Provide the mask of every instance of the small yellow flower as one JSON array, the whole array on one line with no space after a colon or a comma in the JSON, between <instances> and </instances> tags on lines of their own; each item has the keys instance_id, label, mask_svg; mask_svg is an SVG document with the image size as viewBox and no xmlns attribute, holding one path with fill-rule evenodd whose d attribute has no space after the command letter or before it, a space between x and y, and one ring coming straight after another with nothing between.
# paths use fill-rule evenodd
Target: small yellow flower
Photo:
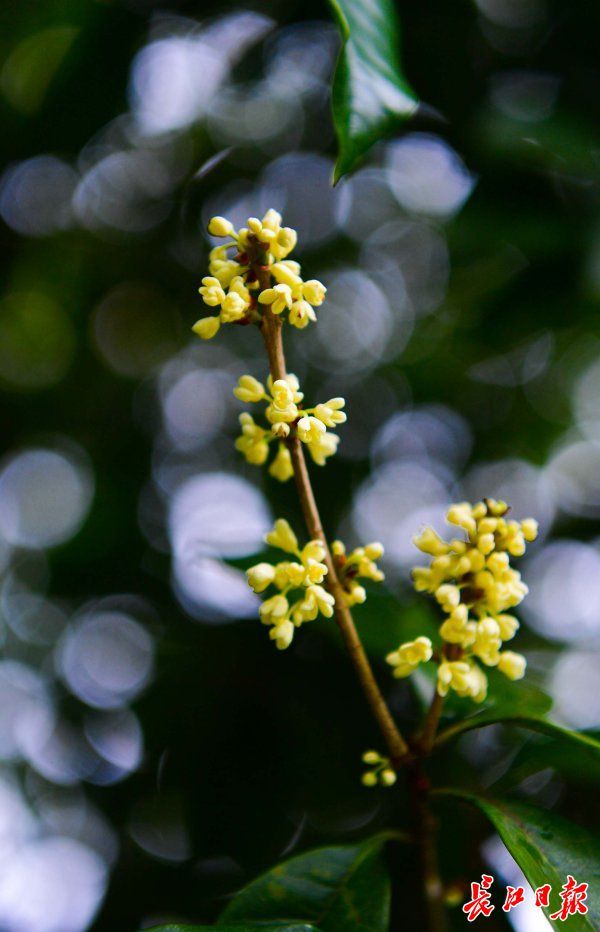
<instances>
[{"instance_id":1,"label":"small yellow flower","mask_svg":"<svg viewBox=\"0 0 600 932\"><path fill-rule=\"evenodd\" d=\"M220 329L221 323L219 317L212 316L198 320L194 325L192 329L200 338L205 340L212 339Z\"/></svg>"},{"instance_id":2,"label":"small yellow flower","mask_svg":"<svg viewBox=\"0 0 600 932\"><path fill-rule=\"evenodd\" d=\"M261 593L275 580L275 568L270 564L263 562L249 568L246 572L248 583L255 593Z\"/></svg>"},{"instance_id":3,"label":"small yellow flower","mask_svg":"<svg viewBox=\"0 0 600 932\"><path fill-rule=\"evenodd\" d=\"M331 428L343 423L347 420L347 416L343 410L345 403L345 399L340 397L335 397L324 403L318 404L314 409L314 413L317 418L322 421L325 426Z\"/></svg>"},{"instance_id":4,"label":"small yellow flower","mask_svg":"<svg viewBox=\"0 0 600 932\"><path fill-rule=\"evenodd\" d=\"M271 266L271 273L278 284L286 284L291 288L296 285L302 284L302 280L299 273L301 268L296 264L289 261L277 262Z\"/></svg>"},{"instance_id":5,"label":"small yellow flower","mask_svg":"<svg viewBox=\"0 0 600 932\"><path fill-rule=\"evenodd\" d=\"M314 443L319 441L321 436L326 430L324 423L316 417L312 416L304 416L298 420L297 427L298 436L303 443Z\"/></svg>"},{"instance_id":6,"label":"small yellow flower","mask_svg":"<svg viewBox=\"0 0 600 932\"><path fill-rule=\"evenodd\" d=\"M293 475L293 467L290 452L283 444L280 444L276 455L269 468L269 474L281 482L288 481Z\"/></svg>"},{"instance_id":7,"label":"small yellow flower","mask_svg":"<svg viewBox=\"0 0 600 932\"><path fill-rule=\"evenodd\" d=\"M199 292L203 298L204 302L208 305L212 307L220 306L225 299L225 293L218 279L212 276L208 276L202 279L202 286L200 287Z\"/></svg>"},{"instance_id":8,"label":"small yellow flower","mask_svg":"<svg viewBox=\"0 0 600 932\"><path fill-rule=\"evenodd\" d=\"M274 407L281 409L284 409L295 402L295 393L287 380L280 379L275 381L274 381L271 389Z\"/></svg>"},{"instance_id":9,"label":"small yellow flower","mask_svg":"<svg viewBox=\"0 0 600 932\"><path fill-rule=\"evenodd\" d=\"M432 644L429 638L422 636L412 641L406 642L400 646L397 650L390 653L386 656L386 662L394 667L393 675L397 678L403 678L409 676L417 667L420 663L430 661L432 654Z\"/></svg>"},{"instance_id":10,"label":"small yellow flower","mask_svg":"<svg viewBox=\"0 0 600 932\"><path fill-rule=\"evenodd\" d=\"M215 216L209 221L208 228L209 233L214 236L221 237L232 236L234 233L234 228L231 222L220 216Z\"/></svg>"},{"instance_id":11,"label":"small yellow flower","mask_svg":"<svg viewBox=\"0 0 600 932\"><path fill-rule=\"evenodd\" d=\"M294 634L294 626L292 622L288 620L284 620L284 621L272 627L269 633L270 639L275 641L277 649L282 650L288 648L292 641Z\"/></svg>"},{"instance_id":12,"label":"small yellow flower","mask_svg":"<svg viewBox=\"0 0 600 932\"><path fill-rule=\"evenodd\" d=\"M282 227L276 235L275 239L270 244L270 250L275 258L279 260L283 259L295 248L297 241L297 235L296 231L288 227Z\"/></svg>"},{"instance_id":13,"label":"small yellow flower","mask_svg":"<svg viewBox=\"0 0 600 932\"><path fill-rule=\"evenodd\" d=\"M259 608L259 612L262 623L268 625L276 625L281 623L286 617L289 611L289 603L286 597L281 594L278 594L264 601Z\"/></svg>"},{"instance_id":14,"label":"small yellow flower","mask_svg":"<svg viewBox=\"0 0 600 932\"><path fill-rule=\"evenodd\" d=\"M313 584L307 587L307 594L314 599L317 605L318 611L322 613L326 618L332 617L334 609L335 601L334 597L321 586Z\"/></svg>"},{"instance_id":15,"label":"small yellow flower","mask_svg":"<svg viewBox=\"0 0 600 932\"><path fill-rule=\"evenodd\" d=\"M312 459L317 465L324 466L327 459L336 453L340 438L336 435L330 432L320 433L317 440L309 441L307 445Z\"/></svg>"},{"instance_id":16,"label":"small yellow flower","mask_svg":"<svg viewBox=\"0 0 600 932\"><path fill-rule=\"evenodd\" d=\"M294 532L288 522L281 518L276 520L271 531L265 535L265 542L272 546L282 550L286 552L295 554L298 553L298 541Z\"/></svg>"},{"instance_id":17,"label":"small yellow flower","mask_svg":"<svg viewBox=\"0 0 600 932\"><path fill-rule=\"evenodd\" d=\"M304 329L311 322L316 321L316 316L310 304L305 301L295 301L291 304L288 319L290 324L298 329Z\"/></svg>"},{"instance_id":18,"label":"small yellow flower","mask_svg":"<svg viewBox=\"0 0 600 932\"><path fill-rule=\"evenodd\" d=\"M242 375L239 380L237 386L233 392L234 396L243 402L252 403L261 401L265 395L265 390L263 384L253 377L249 375Z\"/></svg>"},{"instance_id":19,"label":"small yellow flower","mask_svg":"<svg viewBox=\"0 0 600 932\"><path fill-rule=\"evenodd\" d=\"M272 423L271 431L274 437L284 439L288 437L290 433L290 428L289 423L282 421L276 421Z\"/></svg>"},{"instance_id":20,"label":"small yellow flower","mask_svg":"<svg viewBox=\"0 0 600 932\"><path fill-rule=\"evenodd\" d=\"M282 283L270 288L264 290L259 294L258 299L261 304L269 305L273 314L279 315L285 310L290 308L292 304L292 294L290 286Z\"/></svg>"},{"instance_id":21,"label":"small yellow flower","mask_svg":"<svg viewBox=\"0 0 600 932\"><path fill-rule=\"evenodd\" d=\"M302 290L303 298L313 306L320 306L324 301L327 289L325 287L319 280L308 280L303 283Z\"/></svg>"},{"instance_id":22,"label":"small yellow flower","mask_svg":"<svg viewBox=\"0 0 600 932\"><path fill-rule=\"evenodd\" d=\"M503 651L500 655L498 663L498 669L511 680L517 680L524 677L526 668L526 659L520 654L510 651Z\"/></svg>"},{"instance_id":23,"label":"small yellow flower","mask_svg":"<svg viewBox=\"0 0 600 932\"><path fill-rule=\"evenodd\" d=\"M265 430L255 423L251 415L244 413L239 418L242 429L242 435L236 439L235 444L236 449L241 452L249 463L255 465L262 465L267 459L269 452L268 443L266 439L267 434Z\"/></svg>"}]
</instances>

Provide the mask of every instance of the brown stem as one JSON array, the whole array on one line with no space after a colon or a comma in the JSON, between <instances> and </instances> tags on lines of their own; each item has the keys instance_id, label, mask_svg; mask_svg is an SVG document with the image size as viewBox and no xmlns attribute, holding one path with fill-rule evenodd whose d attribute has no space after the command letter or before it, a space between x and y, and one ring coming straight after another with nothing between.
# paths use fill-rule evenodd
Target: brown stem
<instances>
[{"instance_id":1,"label":"brown stem","mask_svg":"<svg viewBox=\"0 0 600 932\"><path fill-rule=\"evenodd\" d=\"M339 581L328 544L323 529L300 440L293 430L288 441L294 472L294 477L307 529L311 539L319 539L325 547L325 560L328 570L326 586L335 599L334 616L339 627L346 647L368 703L386 742L392 764L396 767L408 757L409 749L398 729L376 681L370 664L357 631L350 611L345 601L343 589ZM266 306L263 312L261 328L269 360L270 369L273 380L281 379L286 376L286 368L281 330L282 320L271 312L270 307ZM265 277L260 271L261 287L268 287L268 271Z\"/></svg>"},{"instance_id":2,"label":"brown stem","mask_svg":"<svg viewBox=\"0 0 600 932\"><path fill-rule=\"evenodd\" d=\"M433 747L444 704L444 698L436 690L424 721L420 735L416 743L420 751L424 754L429 754Z\"/></svg>"},{"instance_id":3,"label":"brown stem","mask_svg":"<svg viewBox=\"0 0 600 932\"><path fill-rule=\"evenodd\" d=\"M445 932L447 927L446 914L443 898L443 889L439 869L436 841L437 824L429 804L429 782L418 761L414 761L408 766L409 785L413 802L413 810L415 838L418 846L423 886L423 897L427 920L427 932Z\"/></svg>"}]
</instances>

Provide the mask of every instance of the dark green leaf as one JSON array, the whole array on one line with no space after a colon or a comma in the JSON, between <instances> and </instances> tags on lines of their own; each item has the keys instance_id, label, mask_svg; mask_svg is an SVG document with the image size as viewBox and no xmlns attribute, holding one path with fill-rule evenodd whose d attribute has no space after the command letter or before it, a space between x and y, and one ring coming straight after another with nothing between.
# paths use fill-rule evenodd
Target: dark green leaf
<instances>
[{"instance_id":1,"label":"dark green leaf","mask_svg":"<svg viewBox=\"0 0 600 932\"><path fill-rule=\"evenodd\" d=\"M580 883L585 882L589 884L587 904L589 911L587 915L577 914L568 918L569 928L573 932L589 932L600 927L600 845L597 839L580 827L563 819L555 814L521 802L492 800L457 790L438 790L435 795L458 797L479 808L493 824L508 850L520 867L533 889L547 883L552 885L551 905L543 910L548 916L560 907L559 893L569 873Z\"/></svg>"},{"instance_id":2,"label":"dark green leaf","mask_svg":"<svg viewBox=\"0 0 600 932\"><path fill-rule=\"evenodd\" d=\"M557 741L561 742L565 747L565 753L576 754L583 764L596 769L600 763L600 743L594 738L560 726L541 716L510 714L493 705L481 712L457 722L440 733L436 741L436 745L444 743L452 738L470 730L493 724L511 724L544 734Z\"/></svg>"},{"instance_id":3,"label":"dark green leaf","mask_svg":"<svg viewBox=\"0 0 600 932\"><path fill-rule=\"evenodd\" d=\"M600 785L600 744L590 736L581 735L582 741L573 741L569 738L563 739L562 728L555 732L550 731L546 733L530 734L528 739L519 749L506 772L500 776L495 787L495 791L518 784L529 776L549 768L561 774L570 782L589 784L593 786ZM586 740L591 739L593 746Z\"/></svg>"},{"instance_id":4,"label":"dark green leaf","mask_svg":"<svg viewBox=\"0 0 600 932\"><path fill-rule=\"evenodd\" d=\"M399 23L392 0L328 0L340 28L343 42L334 77L332 94L333 116L338 139L339 152L334 174L334 182L354 168L374 143L393 132L416 111L418 101L399 69Z\"/></svg>"},{"instance_id":5,"label":"dark green leaf","mask_svg":"<svg viewBox=\"0 0 600 932\"><path fill-rule=\"evenodd\" d=\"M221 916L219 928L233 924L268 920L291 923L314 922L325 932L351 932L355 930L368 930L372 932L387 930L389 923L390 883L383 857L383 845L391 836L387 833L353 845L334 846L317 849L294 857L270 870L244 888L237 894Z\"/></svg>"}]
</instances>

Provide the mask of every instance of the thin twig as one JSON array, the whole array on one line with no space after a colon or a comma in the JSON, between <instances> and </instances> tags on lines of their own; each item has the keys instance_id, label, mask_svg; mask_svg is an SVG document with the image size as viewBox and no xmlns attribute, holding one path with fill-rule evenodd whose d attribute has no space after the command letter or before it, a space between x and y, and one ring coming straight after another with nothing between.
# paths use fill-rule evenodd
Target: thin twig
<instances>
[{"instance_id":1,"label":"thin twig","mask_svg":"<svg viewBox=\"0 0 600 932\"><path fill-rule=\"evenodd\" d=\"M436 689L428 711L423 723L421 733L416 741L416 745L422 754L429 754L433 748L444 703L444 699Z\"/></svg>"},{"instance_id":2,"label":"thin twig","mask_svg":"<svg viewBox=\"0 0 600 932\"><path fill-rule=\"evenodd\" d=\"M334 617L340 629L344 642L368 703L386 742L392 764L397 767L409 757L409 748L396 725L378 685L344 597L344 591L339 581L320 517L300 440L293 429L288 441L294 472L294 477L307 529L311 539L319 539L325 547L325 561L328 571L325 583L335 600ZM264 307L261 328L269 360L270 369L273 380L285 378L286 368L281 329L282 325L281 319L272 313L269 306ZM266 273L264 287L269 287ZM261 269L258 274L260 279L264 274Z\"/></svg>"}]
</instances>

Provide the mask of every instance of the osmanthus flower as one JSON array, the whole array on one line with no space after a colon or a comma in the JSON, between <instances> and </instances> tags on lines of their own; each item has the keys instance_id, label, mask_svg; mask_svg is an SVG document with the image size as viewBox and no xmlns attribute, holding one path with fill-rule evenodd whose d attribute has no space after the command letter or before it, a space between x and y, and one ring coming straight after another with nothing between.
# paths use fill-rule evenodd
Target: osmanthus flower
<instances>
[{"instance_id":1,"label":"osmanthus flower","mask_svg":"<svg viewBox=\"0 0 600 932\"><path fill-rule=\"evenodd\" d=\"M331 546L331 550L338 578L344 591L344 597L347 605L351 606L362 603L366 600L367 594L365 589L358 580L363 579L378 582L384 580L384 575L375 562L383 556L384 548L379 542L373 542L362 547L358 547L348 554L342 541L334 540Z\"/></svg>"},{"instance_id":2,"label":"osmanthus flower","mask_svg":"<svg viewBox=\"0 0 600 932\"><path fill-rule=\"evenodd\" d=\"M509 612L522 601L528 590L517 571L510 566L510 558L523 555L527 544L537 537L537 523L533 518L518 522L507 517L509 509L505 502L487 499L474 505L464 502L453 505L446 514L447 521L460 529L460 535L446 542L429 526L413 539L416 546L431 557L430 566L413 568L413 579L416 590L433 594L445 616L439 630L442 641L441 651L435 653L429 637L421 637L402 645L386 657L398 678L408 676L422 663L434 658L439 664L437 674L437 692L444 697L451 691L480 703L486 698L488 685L484 667L496 667L510 679L516 680L524 677L526 662L522 655L503 648L503 643L513 638L520 622Z\"/></svg>"},{"instance_id":3,"label":"osmanthus flower","mask_svg":"<svg viewBox=\"0 0 600 932\"><path fill-rule=\"evenodd\" d=\"M267 402L264 414L267 424L263 426L257 424L252 416L246 412L240 415L241 434L234 444L250 464L263 465L269 456L269 444L277 443L277 452L269 467L269 473L280 481L286 481L294 474L290 453L285 441L293 430L306 446L314 462L323 466L328 457L336 453L339 437L326 429L346 422L344 398L337 397L312 407L303 407L303 396L296 375L288 374L284 379L274 380L269 376L265 385L250 375L242 375L233 394L242 401L249 403Z\"/></svg>"},{"instance_id":4,"label":"osmanthus flower","mask_svg":"<svg viewBox=\"0 0 600 932\"><path fill-rule=\"evenodd\" d=\"M368 787L373 787L379 784L390 787L397 781L397 776L390 764L389 758L383 756L378 752L374 750L368 750L362 756L362 761L371 768L363 773L361 780L363 784Z\"/></svg>"},{"instance_id":5,"label":"osmanthus flower","mask_svg":"<svg viewBox=\"0 0 600 932\"><path fill-rule=\"evenodd\" d=\"M226 239L225 243L212 249L209 255L209 275L203 278L199 292L208 307L219 308L219 314L200 319L193 327L194 332L203 339L213 338L224 323L259 323L266 305L277 315L284 315L292 326L302 329L317 318L314 309L322 304L326 293L326 287L316 279L302 280L300 264L287 258L297 243L296 231L288 227L283 227L281 215L271 208L262 219L249 218L246 226L236 231L230 221L220 216L212 217L207 229L211 235ZM264 275L268 278L268 287L264 287ZM262 272L260 282L256 267Z\"/></svg>"},{"instance_id":6,"label":"osmanthus flower","mask_svg":"<svg viewBox=\"0 0 600 932\"><path fill-rule=\"evenodd\" d=\"M263 562L249 568L246 572L250 587L257 593L261 593L271 587L278 591L263 602L259 610L260 621L271 628L269 635L279 649L286 649L292 641L295 629L308 621L315 620L320 613L327 618L332 617L334 609L334 597L321 585L328 571L324 562L325 552L323 544L317 540L310 541L301 549L296 536L286 519L277 519L273 528L265 537L265 542L293 557L274 564Z\"/></svg>"}]
</instances>

